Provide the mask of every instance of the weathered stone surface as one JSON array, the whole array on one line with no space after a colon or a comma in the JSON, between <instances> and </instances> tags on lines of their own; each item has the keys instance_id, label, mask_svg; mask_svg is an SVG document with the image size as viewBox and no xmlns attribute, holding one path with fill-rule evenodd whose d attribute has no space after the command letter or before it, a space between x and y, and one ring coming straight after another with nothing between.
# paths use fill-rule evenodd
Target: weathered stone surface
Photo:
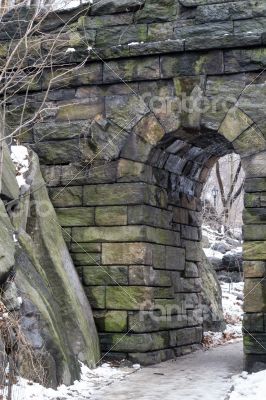
<instances>
[{"instance_id":1,"label":"weathered stone surface","mask_svg":"<svg viewBox=\"0 0 266 400\"><path fill-rule=\"evenodd\" d=\"M179 16L179 4L174 0L163 0L159 3L155 0L146 0L143 9L137 11L136 16L136 20L139 22L149 22L166 21L170 21L174 19Z\"/></svg>"},{"instance_id":2,"label":"weathered stone surface","mask_svg":"<svg viewBox=\"0 0 266 400\"><path fill-rule=\"evenodd\" d=\"M136 9L143 5L143 0L133 0L135 1L127 0L102 0L100 4L96 3L92 4L91 9L90 11L91 15L95 15L114 14L124 12L128 12L128 11Z\"/></svg>"},{"instance_id":3,"label":"weathered stone surface","mask_svg":"<svg viewBox=\"0 0 266 400\"><path fill-rule=\"evenodd\" d=\"M161 227L167 229L171 229L172 214L168 211L153 207L149 206L141 205L134 206L128 206L128 223L134 225L143 224L145 225Z\"/></svg>"},{"instance_id":4,"label":"weathered stone surface","mask_svg":"<svg viewBox=\"0 0 266 400\"><path fill-rule=\"evenodd\" d=\"M45 140L45 141L53 139L58 140L66 139L70 139L84 135L87 135L89 131L89 126L88 122L74 122L70 124L70 122L63 122L59 123L49 122L47 123L40 123L35 125L33 130L34 134L34 138L36 142Z\"/></svg>"},{"instance_id":5,"label":"weathered stone surface","mask_svg":"<svg viewBox=\"0 0 266 400\"><path fill-rule=\"evenodd\" d=\"M112 206L108 207L96 207L95 212L95 221L96 225L112 226L117 225L127 225L127 207L125 206Z\"/></svg>"},{"instance_id":6,"label":"weathered stone surface","mask_svg":"<svg viewBox=\"0 0 266 400\"><path fill-rule=\"evenodd\" d=\"M162 139L165 133L162 127L159 123L157 119L152 115L148 115L150 116L143 117L138 124L134 127L134 132L141 137L150 144L155 145Z\"/></svg>"},{"instance_id":7,"label":"weathered stone surface","mask_svg":"<svg viewBox=\"0 0 266 400\"><path fill-rule=\"evenodd\" d=\"M247 312L265 312L266 310L266 295L265 297L266 289L266 285L265 280L257 279L246 279L245 281L244 294L245 300L244 307L244 311Z\"/></svg>"},{"instance_id":8,"label":"weathered stone surface","mask_svg":"<svg viewBox=\"0 0 266 400\"><path fill-rule=\"evenodd\" d=\"M257 241L249 242L245 241L243 247L243 259L246 260L266 260L266 242L264 241Z\"/></svg>"},{"instance_id":9,"label":"weathered stone surface","mask_svg":"<svg viewBox=\"0 0 266 400\"><path fill-rule=\"evenodd\" d=\"M57 215L60 225L64 227L67 226L90 226L94 225L94 208L84 207L72 207L70 208L60 208L56 210Z\"/></svg>"},{"instance_id":10,"label":"weathered stone surface","mask_svg":"<svg viewBox=\"0 0 266 400\"><path fill-rule=\"evenodd\" d=\"M177 76L188 75L213 74L218 74L223 72L222 53L218 51L213 51L215 52L206 53L199 55L193 53L184 55L168 56L162 56L161 61L161 73L163 78L169 78Z\"/></svg>"},{"instance_id":11,"label":"weathered stone surface","mask_svg":"<svg viewBox=\"0 0 266 400\"><path fill-rule=\"evenodd\" d=\"M244 113L238 108L234 107L230 109L221 125L219 128L219 133L221 134L227 139L231 142L235 140L240 134L250 127L253 123L253 121Z\"/></svg>"},{"instance_id":12,"label":"weathered stone surface","mask_svg":"<svg viewBox=\"0 0 266 400\"><path fill-rule=\"evenodd\" d=\"M52 202L55 207L62 207L81 206L82 204L82 187L76 186L68 186L66 187L50 188L49 191L50 197Z\"/></svg>"},{"instance_id":13,"label":"weathered stone surface","mask_svg":"<svg viewBox=\"0 0 266 400\"><path fill-rule=\"evenodd\" d=\"M266 48L259 48L257 49L251 49L229 50L224 53L225 73L231 73L248 71L259 70L264 68L266 64Z\"/></svg>"},{"instance_id":14,"label":"weathered stone surface","mask_svg":"<svg viewBox=\"0 0 266 400\"><path fill-rule=\"evenodd\" d=\"M152 265L152 246L148 243L103 243L102 248L102 261L103 265L128 264L140 264Z\"/></svg>"},{"instance_id":15,"label":"weathered stone surface","mask_svg":"<svg viewBox=\"0 0 266 400\"><path fill-rule=\"evenodd\" d=\"M264 208L253 208L255 209L250 208L246 208L243 213L243 219L245 224L265 224L266 222L266 209Z\"/></svg>"},{"instance_id":16,"label":"weathered stone surface","mask_svg":"<svg viewBox=\"0 0 266 400\"><path fill-rule=\"evenodd\" d=\"M107 118L114 122L114 123L120 127L122 131L128 131L132 129L143 116L149 112L148 108L142 99L138 96L133 94L126 96L114 96L106 97L105 104L106 110L106 114Z\"/></svg>"},{"instance_id":17,"label":"weathered stone surface","mask_svg":"<svg viewBox=\"0 0 266 400\"><path fill-rule=\"evenodd\" d=\"M81 252L79 253L73 253L72 256L73 261L75 264L75 266L88 266L97 264L97 265L101 263L101 257L100 253L91 253L83 251L82 253L82 245L80 249Z\"/></svg>"},{"instance_id":18,"label":"weathered stone surface","mask_svg":"<svg viewBox=\"0 0 266 400\"><path fill-rule=\"evenodd\" d=\"M119 46L132 43L136 43L146 41L147 35L147 26L143 24L131 24L129 25L112 27L110 28L108 27L97 30L96 39L95 41L96 47L104 48L112 46L115 44Z\"/></svg>"},{"instance_id":19,"label":"weathered stone surface","mask_svg":"<svg viewBox=\"0 0 266 400\"><path fill-rule=\"evenodd\" d=\"M102 345L104 350L107 351L115 346L116 350L119 351L131 352L135 351L144 352L159 349L167 348L169 343L168 332L163 331L161 332L149 333L141 335L142 334L134 334L128 333L127 335L119 334L108 334L100 335ZM125 339L121 340L123 336Z\"/></svg>"},{"instance_id":20,"label":"weathered stone surface","mask_svg":"<svg viewBox=\"0 0 266 400\"><path fill-rule=\"evenodd\" d=\"M244 330L248 331L249 332L263 332L264 324L264 322L263 313L254 313L250 314L244 314L243 323Z\"/></svg>"},{"instance_id":21,"label":"weathered stone surface","mask_svg":"<svg viewBox=\"0 0 266 400\"><path fill-rule=\"evenodd\" d=\"M153 288L137 286L129 286L111 287L111 286L106 288L106 305L107 309L120 310L145 310L150 308L153 301L153 295L154 291Z\"/></svg>"},{"instance_id":22,"label":"weathered stone surface","mask_svg":"<svg viewBox=\"0 0 266 400\"><path fill-rule=\"evenodd\" d=\"M242 163L245 172L246 178L263 177L265 177L266 173L266 151L262 151L262 152L243 158Z\"/></svg>"},{"instance_id":23,"label":"weathered stone surface","mask_svg":"<svg viewBox=\"0 0 266 400\"><path fill-rule=\"evenodd\" d=\"M84 288L86 294L90 304L93 309L105 309L106 307L106 287L104 286L90 286Z\"/></svg>"},{"instance_id":24,"label":"weathered stone surface","mask_svg":"<svg viewBox=\"0 0 266 400\"><path fill-rule=\"evenodd\" d=\"M13 240L13 228L10 221L8 214L7 214L2 200L0 200L0 222L1 226L0 235L0 281L1 284L6 280L14 264L15 244Z\"/></svg>"},{"instance_id":25,"label":"weathered stone surface","mask_svg":"<svg viewBox=\"0 0 266 400\"><path fill-rule=\"evenodd\" d=\"M128 268L123 266L112 266L104 267L100 265L95 266L91 266L87 265L88 266L83 267L83 282L85 286L106 285L128 285Z\"/></svg>"},{"instance_id":26,"label":"weathered stone surface","mask_svg":"<svg viewBox=\"0 0 266 400\"><path fill-rule=\"evenodd\" d=\"M94 313L94 318L97 326L100 332L123 332L127 331L127 312L125 311L107 311L101 312L99 311Z\"/></svg>"},{"instance_id":27,"label":"weathered stone surface","mask_svg":"<svg viewBox=\"0 0 266 400\"><path fill-rule=\"evenodd\" d=\"M170 271L162 271L156 270L151 266L135 265L129 267L129 285L156 286L172 286Z\"/></svg>"},{"instance_id":28,"label":"weathered stone surface","mask_svg":"<svg viewBox=\"0 0 266 400\"><path fill-rule=\"evenodd\" d=\"M111 61L106 65L104 65L103 75L103 79L104 83L116 82L125 81L146 80L153 79L158 79L160 75L159 57L146 57L141 60L135 59L130 59L115 61Z\"/></svg>"},{"instance_id":29,"label":"weathered stone surface","mask_svg":"<svg viewBox=\"0 0 266 400\"><path fill-rule=\"evenodd\" d=\"M265 277L266 273L266 263L262 261L246 261L243 263L244 275L247 278L261 278Z\"/></svg>"},{"instance_id":30,"label":"weathered stone surface","mask_svg":"<svg viewBox=\"0 0 266 400\"><path fill-rule=\"evenodd\" d=\"M236 140L234 140L233 144L235 151L243 157L248 156L261 151L265 151L266 147L266 142L264 137L262 133L255 125L253 125L245 131L239 136L238 136Z\"/></svg>"}]
</instances>

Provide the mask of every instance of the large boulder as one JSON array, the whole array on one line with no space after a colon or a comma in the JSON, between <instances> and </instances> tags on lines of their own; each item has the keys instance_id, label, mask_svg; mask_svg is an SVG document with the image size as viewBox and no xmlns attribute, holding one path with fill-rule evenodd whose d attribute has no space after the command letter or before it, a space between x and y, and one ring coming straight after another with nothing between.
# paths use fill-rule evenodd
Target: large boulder
<instances>
[{"instance_id":1,"label":"large boulder","mask_svg":"<svg viewBox=\"0 0 266 400\"><path fill-rule=\"evenodd\" d=\"M26 178L30 190L13 217L19 244L16 253L16 283L23 300L22 311L25 333L36 352L45 349L44 363L50 373L46 377L46 383L51 386L55 386L61 383L69 384L79 377L80 368L79 361L83 362L90 367L95 367L100 355L98 337L91 309L65 243L55 211L50 201L46 187L40 171L38 159L35 153L31 153L31 166ZM30 303L35 311L23 314L23 310L25 299ZM22 362L26 377L29 371L29 366ZM29 216L25 225L25 215Z\"/></svg>"},{"instance_id":2,"label":"large boulder","mask_svg":"<svg viewBox=\"0 0 266 400\"><path fill-rule=\"evenodd\" d=\"M0 200L0 284L4 283L13 267L14 263L15 244L13 238L13 228L8 215L3 204L2 200Z\"/></svg>"},{"instance_id":3,"label":"large boulder","mask_svg":"<svg viewBox=\"0 0 266 400\"><path fill-rule=\"evenodd\" d=\"M203 312L203 327L205 331L223 331L225 327L222 304L222 293L220 285L218 279L214 270L212 266L207 257L203 254L201 263L199 263L199 273L202 280L201 300Z\"/></svg>"}]
</instances>

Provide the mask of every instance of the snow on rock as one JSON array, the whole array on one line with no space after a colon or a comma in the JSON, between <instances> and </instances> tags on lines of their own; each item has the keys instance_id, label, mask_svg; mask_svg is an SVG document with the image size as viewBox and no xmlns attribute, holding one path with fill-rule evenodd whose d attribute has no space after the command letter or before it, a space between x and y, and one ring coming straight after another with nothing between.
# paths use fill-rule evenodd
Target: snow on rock
<instances>
[{"instance_id":1,"label":"snow on rock","mask_svg":"<svg viewBox=\"0 0 266 400\"><path fill-rule=\"evenodd\" d=\"M24 146L18 145L16 146L11 146L11 157L16 167L17 172L17 176L16 176L18 184L21 188L21 186L26 184L23 174L28 170L29 166L29 158L28 149Z\"/></svg>"},{"instance_id":2,"label":"snow on rock","mask_svg":"<svg viewBox=\"0 0 266 400\"><path fill-rule=\"evenodd\" d=\"M243 281L238 283L221 283L222 293L222 301L225 321L227 325L226 324L226 329L222 332L204 332L203 345L208 348L227 343L230 343L235 341L242 340L242 329L243 307L243 293L244 285Z\"/></svg>"},{"instance_id":3,"label":"snow on rock","mask_svg":"<svg viewBox=\"0 0 266 400\"><path fill-rule=\"evenodd\" d=\"M73 385L68 387L64 385L60 386L57 390L46 388L36 383L30 382L22 378L20 378L17 384L13 388L13 395L15 400L69 400L74 398L78 400L89 400L94 393L105 386L108 386L116 381L124 380L127 375L137 372L140 367L136 366L132 368L127 367L119 368L113 368L110 364L106 363L95 369L90 369L83 364L81 366L81 381L75 381Z\"/></svg>"},{"instance_id":4,"label":"snow on rock","mask_svg":"<svg viewBox=\"0 0 266 400\"><path fill-rule=\"evenodd\" d=\"M227 396L227 400L265 400L266 396L266 370L258 372L249 375L245 372L233 378L233 385L232 392Z\"/></svg>"},{"instance_id":5,"label":"snow on rock","mask_svg":"<svg viewBox=\"0 0 266 400\"><path fill-rule=\"evenodd\" d=\"M223 256L224 256L221 252L214 250L210 248L203 248L205 254L207 258L217 258L222 260Z\"/></svg>"}]
</instances>

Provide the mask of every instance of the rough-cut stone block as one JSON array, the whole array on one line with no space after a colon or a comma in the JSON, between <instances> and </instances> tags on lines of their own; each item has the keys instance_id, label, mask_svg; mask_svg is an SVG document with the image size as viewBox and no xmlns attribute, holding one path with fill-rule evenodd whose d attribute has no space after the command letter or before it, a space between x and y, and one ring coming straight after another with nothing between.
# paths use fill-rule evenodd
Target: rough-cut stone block
<instances>
[{"instance_id":1,"label":"rough-cut stone block","mask_svg":"<svg viewBox=\"0 0 266 400\"><path fill-rule=\"evenodd\" d=\"M50 197L54 207L63 207L61 208L68 207L81 206L82 204L82 187L76 186L69 186L65 187L51 188L49 190Z\"/></svg>"},{"instance_id":2,"label":"rough-cut stone block","mask_svg":"<svg viewBox=\"0 0 266 400\"><path fill-rule=\"evenodd\" d=\"M218 74L223 73L223 69L222 52L218 51L214 51L212 52L206 53L198 55L199 54L189 53L184 55L166 56L161 56L161 76L164 78L171 78L177 76L182 76L206 74Z\"/></svg>"},{"instance_id":3,"label":"rough-cut stone block","mask_svg":"<svg viewBox=\"0 0 266 400\"><path fill-rule=\"evenodd\" d=\"M243 247L243 259L246 260L266 260L266 241L253 241L251 242L244 242Z\"/></svg>"},{"instance_id":4,"label":"rough-cut stone block","mask_svg":"<svg viewBox=\"0 0 266 400\"><path fill-rule=\"evenodd\" d=\"M127 331L127 312L125 311L96 311L98 312L94 312L94 316L95 322L97 327L100 332L123 332Z\"/></svg>"},{"instance_id":5,"label":"rough-cut stone block","mask_svg":"<svg viewBox=\"0 0 266 400\"><path fill-rule=\"evenodd\" d=\"M170 21L176 19L179 15L180 9L180 5L174 0L160 0L160 2L153 0L146 0L143 8L136 12L136 21L141 22L148 22L146 23L165 21Z\"/></svg>"},{"instance_id":6,"label":"rough-cut stone block","mask_svg":"<svg viewBox=\"0 0 266 400\"><path fill-rule=\"evenodd\" d=\"M101 243L80 243L76 242L78 243L71 243L70 251L73 253L79 253L83 251L91 252L94 253L101 252Z\"/></svg>"},{"instance_id":7,"label":"rough-cut stone block","mask_svg":"<svg viewBox=\"0 0 266 400\"><path fill-rule=\"evenodd\" d=\"M243 228L243 234L244 240L249 241L262 241L266 240L266 225L261 224L257 225L251 224L253 225L245 225Z\"/></svg>"},{"instance_id":8,"label":"rough-cut stone block","mask_svg":"<svg viewBox=\"0 0 266 400\"><path fill-rule=\"evenodd\" d=\"M128 138L128 139L121 153L121 157L128 159L144 163L148 160L150 153L152 149L152 145L143 139L133 132L132 132Z\"/></svg>"},{"instance_id":9,"label":"rough-cut stone block","mask_svg":"<svg viewBox=\"0 0 266 400\"><path fill-rule=\"evenodd\" d=\"M235 140L239 135L253 124L253 121L244 113L238 108L234 107L229 110L229 111L226 116L219 129L219 133L221 134L227 139L231 142Z\"/></svg>"},{"instance_id":10,"label":"rough-cut stone block","mask_svg":"<svg viewBox=\"0 0 266 400\"><path fill-rule=\"evenodd\" d=\"M56 117L56 121L66 121L85 120L92 119L98 114L103 114L104 109L103 99L99 98L90 98L85 100L86 102L79 101L79 102L76 101L71 103L69 102L64 103L63 101L58 104L58 111Z\"/></svg>"},{"instance_id":11,"label":"rough-cut stone block","mask_svg":"<svg viewBox=\"0 0 266 400\"><path fill-rule=\"evenodd\" d=\"M266 190L266 178L258 178L248 179L248 177L245 181L245 192L248 193L261 192L265 192ZM265 205L266 203L266 197L265 193L261 193L260 196L260 206L264 206L261 203L262 201Z\"/></svg>"},{"instance_id":12,"label":"rough-cut stone block","mask_svg":"<svg viewBox=\"0 0 266 400\"><path fill-rule=\"evenodd\" d=\"M225 73L236 73L248 71L254 71L263 69L266 65L266 48L258 48L256 49L245 49L229 50L224 52L224 57Z\"/></svg>"},{"instance_id":13,"label":"rough-cut stone block","mask_svg":"<svg viewBox=\"0 0 266 400\"><path fill-rule=\"evenodd\" d=\"M150 266L136 265L129 267L129 285L156 286L172 286L170 271L161 271L153 269L154 268Z\"/></svg>"},{"instance_id":14,"label":"rough-cut stone block","mask_svg":"<svg viewBox=\"0 0 266 400\"><path fill-rule=\"evenodd\" d=\"M155 145L162 139L165 133L162 127L157 120L152 114L141 119L139 123L135 126L134 131L137 135L141 137L150 144Z\"/></svg>"},{"instance_id":15,"label":"rough-cut stone block","mask_svg":"<svg viewBox=\"0 0 266 400\"><path fill-rule=\"evenodd\" d=\"M101 2L96 2L91 6L90 15L94 15L115 14L125 12L139 8L143 4L143 0L101 0ZM108 16L110 19L109 15Z\"/></svg>"},{"instance_id":16,"label":"rough-cut stone block","mask_svg":"<svg viewBox=\"0 0 266 400\"><path fill-rule=\"evenodd\" d=\"M103 265L130 264L137 264L152 265L152 246L148 243L103 243L102 248L102 261Z\"/></svg>"},{"instance_id":17,"label":"rough-cut stone block","mask_svg":"<svg viewBox=\"0 0 266 400\"><path fill-rule=\"evenodd\" d=\"M88 134L89 130L89 123L86 121L76 121L71 122L67 122L57 123L53 122L39 123L35 124L33 129L35 142L46 140L44 141L51 140L70 139L84 135Z\"/></svg>"},{"instance_id":18,"label":"rough-cut stone block","mask_svg":"<svg viewBox=\"0 0 266 400\"><path fill-rule=\"evenodd\" d=\"M60 225L65 227L66 226L87 226L94 225L94 209L92 206L91 208L87 207L71 207L69 208L60 208L56 210L57 215Z\"/></svg>"},{"instance_id":19,"label":"rough-cut stone block","mask_svg":"<svg viewBox=\"0 0 266 400\"><path fill-rule=\"evenodd\" d=\"M245 278L262 278L266 276L266 263L262 261L244 261L243 264L244 274Z\"/></svg>"},{"instance_id":20,"label":"rough-cut stone block","mask_svg":"<svg viewBox=\"0 0 266 400\"><path fill-rule=\"evenodd\" d=\"M202 261L203 253L202 247L200 242L197 242L185 240L184 242L186 250L186 259L189 261L199 262Z\"/></svg>"},{"instance_id":21,"label":"rough-cut stone block","mask_svg":"<svg viewBox=\"0 0 266 400\"><path fill-rule=\"evenodd\" d=\"M95 212L95 221L96 225L112 226L117 225L126 225L127 223L127 207L125 206L111 206L109 207L96 207Z\"/></svg>"},{"instance_id":22,"label":"rough-cut stone block","mask_svg":"<svg viewBox=\"0 0 266 400\"><path fill-rule=\"evenodd\" d=\"M153 207L144 205L139 205L135 206L128 206L128 223L133 225L137 224L141 224L160 227L167 229L171 229L172 213L168 211Z\"/></svg>"},{"instance_id":23,"label":"rough-cut stone block","mask_svg":"<svg viewBox=\"0 0 266 400\"><path fill-rule=\"evenodd\" d=\"M121 158L123 159L119 159L117 167L117 182L140 182L153 183L154 181L152 178L152 167L143 163L137 162ZM122 154L125 154L125 147L122 151ZM127 147L129 142L127 140L126 147Z\"/></svg>"},{"instance_id":24,"label":"rough-cut stone block","mask_svg":"<svg viewBox=\"0 0 266 400\"><path fill-rule=\"evenodd\" d=\"M106 113L106 117L121 128L122 130L129 131L136 125L143 116L150 111L143 100L142 102L138 95L130 94L132 95L118 96L112 96L106 97L105 104Z\"/></svg>"},{"instance_id":25,"label":"rough-cut stone block","mask_svg":"<svg viewBox=\"0 0 266 400\"><path fill-rule=\"evenodd\" d=\"M165 251L166 257L165 264L165 268L169 270L174 270L183 271L185 267L185 249L181 248L166 246L166 253Z\"/></svg>"},{"instance_id":26,"label":"rough-cut stone block","mask_svg":"<svg viewBox=\"0 0 266 400\"><path fill-rule=\"evenodd\" d=\"M202 328L185 328L187 329L182 329L175 331L174 330L170 332L170 345L174 347L177 346L190 345L188 344L200 343L202 339Z\"/></svg>"},{"instance_id":27,"label":"rough-cut stone block","mask_svg":"<svg viewBox=\"0 0 266 400\"><path fill-rule=\"evenodd\" d=\"M16 178L16 171L7 146L5 142L2 142L2 148L0 152L1 154L1 195L5 198L9 200L18 199L19 197L19 187ZM1 120L0 122L0 128L1 126Z\"/></svg>"},{"instance_id":28,"label":"rough-cut stone block","mask_svg":"<svg viewBox=\"0 0 266 400\"><path fill-rule=\"evenodd\" d=\"M245 172L246 178L262 177L266 177L266 152L264 151L257 154L252 155L244 158L242 158L242 162L243 168Z\"/></svg>"},{"instance_id":29,"label":"rough-cut stone block","mask_svg":"<svg viewBox=\"0 0 266 400\"><path fill-rule=\"evenodd\" d=\"M90 146L88 146L86 139L82 138L80 139L62 140L46 142L39 142L31 146L34 151L39 155L40 161L44 164L54 164L56 163L61 164L65 164L71 162L75 162L84 161L91 158L93 154L93 152Z\"/></svg>"},{"instance_id":30,"label":"rough-cut stone block","mask_svg":"<svg viewBox=\"0 0 266 400\"><path fill-rule=\"evenodd\" d=\"M266 312L266 284L265 280L257 279L246 279L245 281L244 292L244 311L247 312L255 313L262 312Z\"/></svg>"},{"instance_id":31,"label":"rough-cut stone block","mask_svg":"<svg viewBox=\"0 0 266 400\"><path fill-rule=\"evenodd\" d=\"M243 344L244 342L244 351L246 355L247 355L251 354L254 358L254 355L259 354L264 354L264 361L265 363L265 358L266 338L266 334L256 333L252 333L250 334L244 331ZM263 359L260 363L258 359L257 362L261 369L263 365Z\"/></svg>"},{"instance_id":32,"label":"rough-cut stone block","mask_svg":"<svg viewBox=\"0 0 266 400\"><path fill-rule=\"evenodd\" d=\"M116 310L145 310L150 308L153 302L154 294L154 289L149 287L133 286L117 286L111 287L111 286L106 288L106 308Z\"/></svg>"},{"instance_id":33,"label":"rough-cut stone block","mask_svg":"<svg viewBox=\"0 0 266 400\"><path fill-rule=\"evenodd\" d=\"M246 156L262 151L266 149L266 142L262 132L260 132L258 128L254 126L252 126L249 128L238 137L233 143L233 144L235 151L243 157Z\"/></svg>"},{"instance_id":34,"label":"rough-cut stone block","mask_svg":"<svg viewBox=\"0 0 266 400\"><path fill-rule=\"evenodd\" d=\"M83 282L85 286L110 285L128 285L128 268L124 266L112 266L104 267L100 265L95 266L88 266L83 267Z\"/></svg>"},{"instance_id":35,"label":"rough-cut stone block","mask_svg":"<svg viewBox=\"0 0 266 400\"><path fill-rule=\"evenodd\" d=\"M145 196L148 191L148 186L144 183L118 183L120 184L104 185L91 185L84 187L84 205L92 206L93 205L99 206L112 205L117 205L140 204L145 202Z\"/></svg>"},{"instance_id":36,"label":"rough-cut stone block","mask_svg":"<svg viewBox=\"0 0 266 400\"><path fill-rule=\"evenodd\" d=\"M84 252L82 253L73 253L72 256L73 261L76 266L85 266L96 265L101 263L101 257L100 253L92 253Z\"/></svg>"},{"instance_id":37,"label":"rough-cut stone block","mask_svg":"<svg viewBox=\"0 0 266 400\"><path fill-rule=\"evenodd\" d=\"M90 286L92 287L88 287L84 288L86 294L90 303L91 307L94 309L105 309L106 307L106 303L105 299L106 295L106 287L104 286Z\"/></svg>"},{"instance_id":38,"label":"rough-cut stone block","mask_svg":"<svg viewBox=\"0 0 266 400\"><path fill-rule=\"evenodd\" d=\"M102 346L104 351L107 351L114 347L117 351L128 352L144 352L159 349L163 349L169 347L169 341L168 332L164 331L165 332L158 332L143 334L133 334L129 333L126 335L122 334L108 334L100 335Z\"/></svg>"},{"instance_id":39,"label":"rough-cut stone block","mask_svg":"<svg viewBox=\"0 0 266 400\"><path fill-rule=\"evenodd\" d=\"M252 313L250 314L244 314L243 321L243 323L244 333L248 331L249 332L263 332L264 330L264 320L263 313Z\"/></svg>"},{"instance_id":40,"label":"rough-cut stone block","mask_svg":"<svg viewBox=\"0 0 266 400\"><path fill-rule=\"evenodd\" d=\"M116 61L111 61L106 65L104 65L103 79L104 83L114 82L123 80L126 81L149 80L150 79L158 79L160 74L159 63L159 57L146 57L142 59L128 59Z\"/></svg>"},{"instance_id":41,"label":"rough-cut stone block","mask_svg":"<svg viewBox=\"0 0 266 400\"><path fill-rule=\"evenodd\" d=\"M185 267L185 277L188 278L198 278L199 276L199 270L197 264L192 262L186 262Z\"/></svg>"}]
</instances>

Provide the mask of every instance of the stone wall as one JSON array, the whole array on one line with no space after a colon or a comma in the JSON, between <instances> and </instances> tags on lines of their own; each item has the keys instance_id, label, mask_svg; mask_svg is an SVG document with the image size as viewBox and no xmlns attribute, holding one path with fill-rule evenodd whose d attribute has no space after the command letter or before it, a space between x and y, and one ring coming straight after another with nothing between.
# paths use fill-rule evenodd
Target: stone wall
<instances>
[{"instance_id":1,"label":"stone wall","mask_svg":"<svg viewBox=\"0 0 266 400\"><path fill-rule=\"evenodd\" d=\"M47 185L73 259L93 308L103 352L116 357L129 357L144 364L161 360L190 351L201 342L205 309L202 295L200 270L202 265L200 195L210 169L218 158L233 151L240 154L246 175L244 246L246 290L245 311L245 351L249 369L259 362L266 363L264 345L266 336L264 279L265 273L265 176L265 68L266 60L265 36L266 8L264 2L246 1L178 0L115 1L107 0L94 5L47 18L27 46L26 57L29 77L46 57L56 38L56 48L48 66L37 77L32 75L26 103L23 86L18 89L22 94L13 96L8 103L8 124L12 129L21 119L21 113L26 123L37 112L34 122L18 133L19 139L30 144L39 156ZM3 61L7 51L3 44ZM45 110L39 112L43 100Z\"/></svg>"}]
</instances>

